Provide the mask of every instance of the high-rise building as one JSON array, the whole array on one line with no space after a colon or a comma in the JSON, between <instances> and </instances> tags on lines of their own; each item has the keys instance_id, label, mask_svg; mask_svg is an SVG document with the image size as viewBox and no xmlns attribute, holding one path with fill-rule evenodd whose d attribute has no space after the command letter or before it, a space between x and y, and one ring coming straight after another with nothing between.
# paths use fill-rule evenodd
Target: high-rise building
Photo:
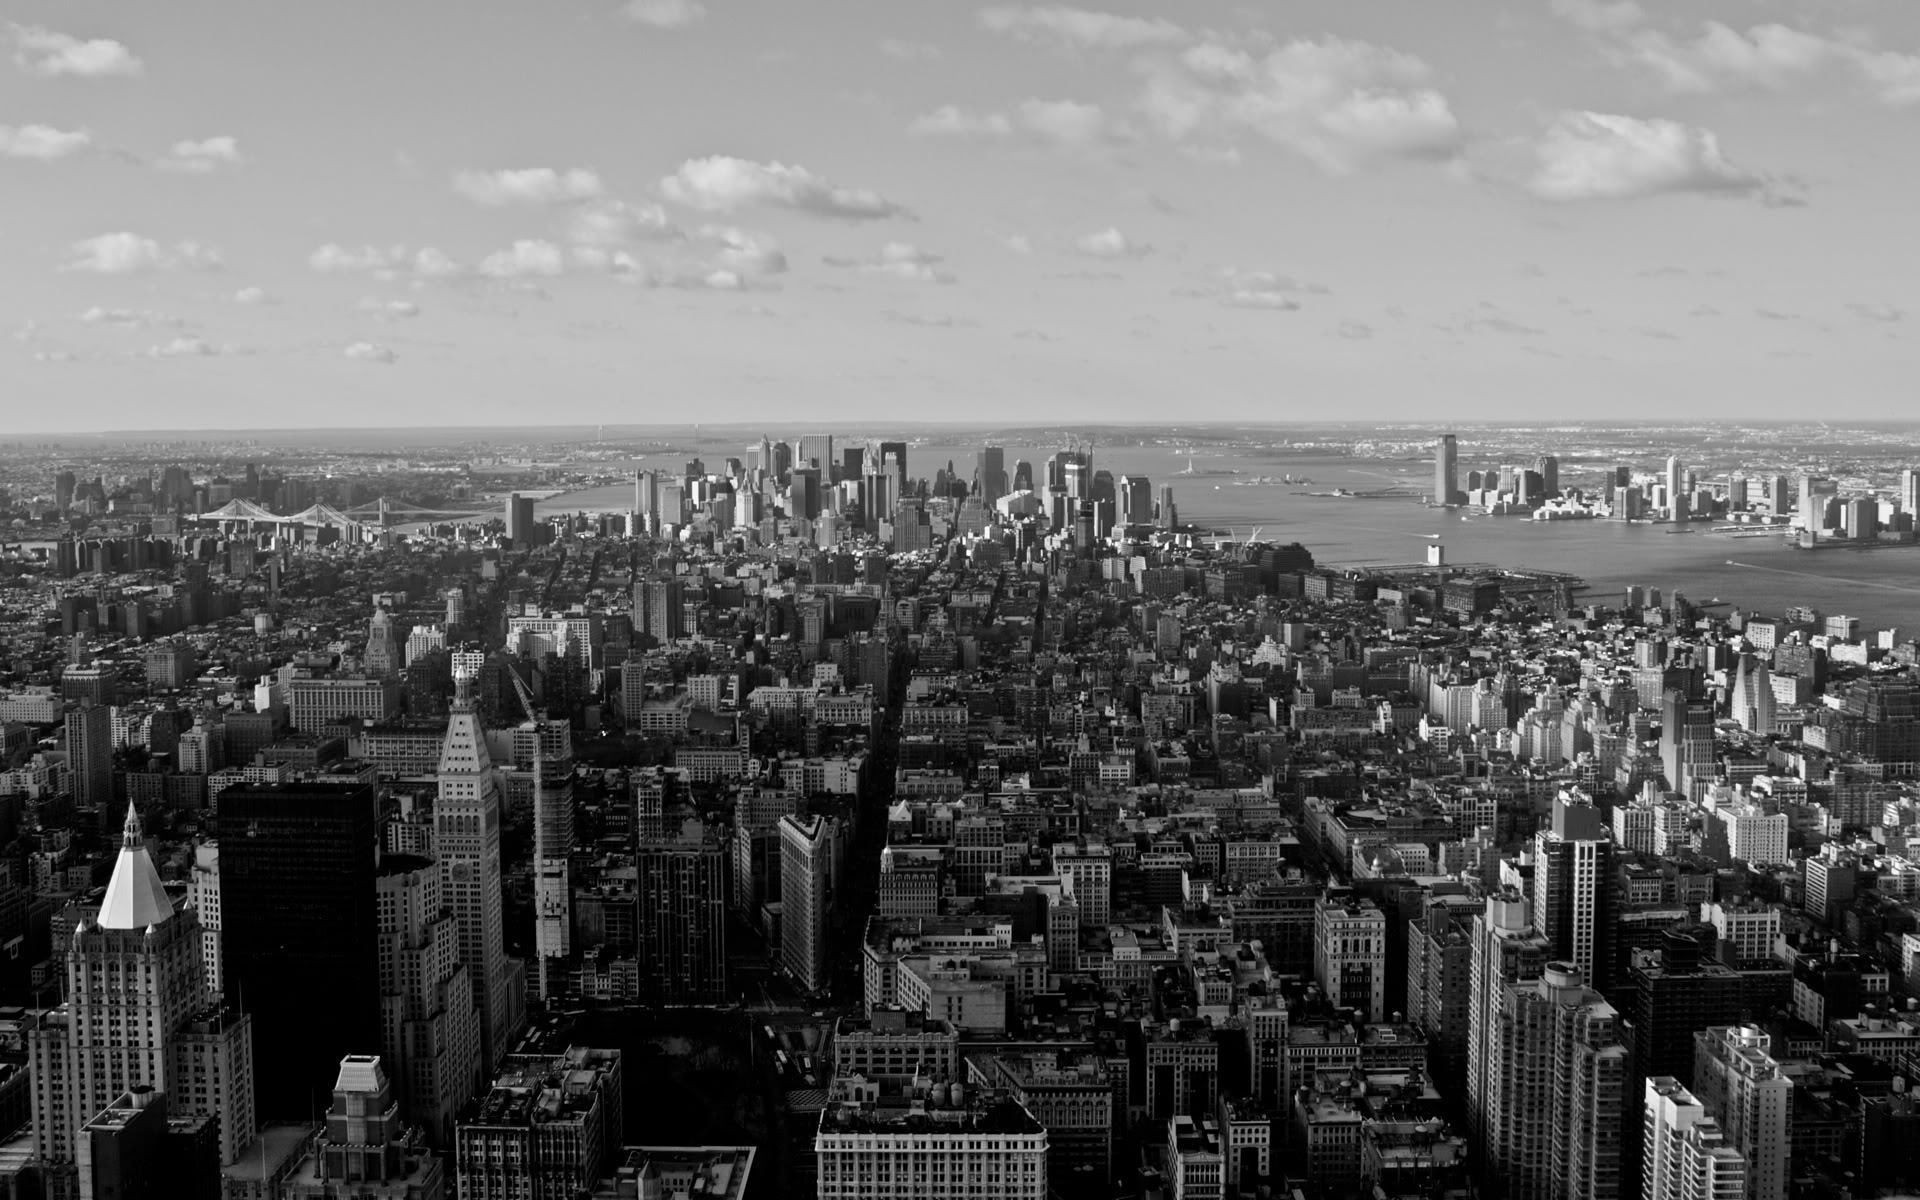
<instances>
[{"instance_id":1,"label":"high-rise building","mask_svg":"<svg viewBox=\"0 0 1920 1200\"><path fill-rule=\"evenodd\" d=\"M788 815L780 818L781 859L780 878L782 899L780 964L801 990L811 995L827 992L831 984L827 937L827 921L832 899L830 869L832 856L830 818L816 814L804 816Z\"/></svg>"},{"instance_id":2,"label":"high-rise building","mask_svg":"<svg viewBox=\"0 0 1920 1200\"><path fill-rule=\"evenodd\" d=\"M1672 1076L1685 1083L1692 1081L1695 1053L1693 1033L1702 1028L1723 1025L1741 1018L1746 1007L1745 978L1737 971L1714 958L1704 956L1700 939L1690 930L1668 929L1662 932L1658 946L1633 950L1624 986L1616 993L1630 1013L1634 1071L1639 1077Z\"/></svg>"},{"instance_id":3,"label":"high-rise building","mask_svg":"<svg viewBox=\"0 0 1920 1200\"><path fill-rule=\"evenodd\" d=\"M1051 857L1054 873L1071 881L1071 890L1079 909L1081 927L1105 930L1110 920L1113 864L1111 847L1099 842L1079 843L1058 843L1052 849Z\"/></svg>"},{"instance_id":4,"label":"high-rise building","mask_svg":"<svg viewBox=\"0 0 1920 1200\"><path fill-rule=\"evenodd\" d=\"M1330 1003L1336 1008L1352 1008L1368 1022L1385 1021L1386 916L1374 901L1347 895L1327 895L1315 906L1315 974Z\"/></svg>"},{"instance_id":5,"label":"high-rise building","mask_svg":"<svg viewBox=\"0 0 1920 1200\"><path fill-rule=\"evenodd\" d=\"M228 1004L253 1016L261 1111L270 1118L307 1119L345 1054L375 1052L382 1045L376 879L380 849L379 797L371 782L240 783L222 790L218 802L219 864L223 927L222 942Z\"/></svg>"},{"instance_id":6,"label":"high-rise building","mask_svg":"<svg viewBox=\"0 0 1920 1200\"><path fill-rule=\"evenodd\" d=\"M640 971L644 986L652 988L651 1002L675 1005L722 1005L729 1001L726 948L728 841L721 830L691 817L668 835L639 840L635 852Z\"/></svg>"},{"instance_id":7,"label":"high-rise building","mask_svg":"<svg viewBox=\"0 0 1920 1200\"><path fill-rule=\"evenodd\" d=\"M431 860L391 854L384 859L377 883L382 1020L382 1056L398 1074L397 1100L407 1119L421 1128L431 1146L450 1148L458 1110L481 1086L479 1022L470 980L458 957L456 922L451 908L444 903L439 869ZM340 1103L340 1084L336 1081L335 1105Z\"/></svg>"},{"instance_id":8,"label":"high-rise building","mask_svg":"<svg viewBox=\"0 0 1920 1200\"><path fill-rule=\"evenodd\" d=\"M1790 1138L1789 1131L1794 1085L1771 1055L1771 1037L1754 1025L1711 1026L1694 1035L1693 1091L1725 1130L1728 1140L1746 1158L1746 1200L1782 1200L1788 1194Z\"/></svg>"},{"instance_id":9,"label":"high-rise building","mask_svg":"<svg viewBox=\"0 0 1920 1200\"><path fill-rule=\"evenodd\" d=\"M1488 1141L1481 1167L1489 1180L1497 1180L1508 1200L1613 1200L1627 1193L1621 1176L1628 1107L1629 1051L1619 1042L1618 1015L1569 962L1551 962L1537 980L1504 988L1487 1079L1505 1118Z\"/></svg>"},{"instance_id":10,"label":"high-rise building","mask_svg":"<svg viewBox=\"0 0 1920 1200\"><path fill-rule=\"evenodd\" d=\"M684 603L682 586L679 578L669 575L649 579L645 585L645 611L644 630L659 645L670 645L684 636ZM636 629L642 625L636 620Z\"/></svg>"},{"instance_id":11,"label":"high-rise building","mask_svg":"<svg viewBox=\"0 0 1920 1200\"><path fill-rule=\"evenodd\" d=\"M321 1134L283 1183L279 1194L287 1200L440 1200L448 1194L442 1157L429 1152L406 1125L407 1115L380 1057L355 1055L341 1061Z\"/></svg>"},{"instance_id":12,"label":"high-rise building","mask_svg":"<svg viewBox=\"0 0 1920 1200\"><path fill-rule=\"evenodd\" d=\"M1449 505L1459 503L1463 498L1458 485L1458 458L1457 436L1453 434L1444 434L1436 445L1434 465L1434 491L1433 500L1434 504Z\"/></svg>"},{"instance_id":13,"label":"high-rise building","mask_svg":"<svg viewBox=\"0 0 1920 1200\"><path fill-rule=\"evenodd\" d=\"M1661 695L1662 723L1660 746L1662 767L1670 789L1692 798L1696 789L1709 784L1717 772L1713 740L1714 714L1711 702L1692 700L1684 689L1670 688Z\"/></svg>"},{"instance_id":14,"label":"high-rise building","mask_svg":"<svg viewBox=\"0 0 1920 1200\"><path fill-rule=\"evenodd\" d=\"M1559 464L1557 456L1549 454L1538 457L1535 462L1534 471L1539 478L1543 496L1548 498L1558 495L1561 491L1559 479Z\"/></svg>"},{"instance_id":15,"label":"high-rise building","mask_svg":"<svg viewBox=\"0 0 1920 1200\"><path fill-rule=\"evenodd\" d=\"M1716 1121L1680 1081L1670 1076L1656 1076L1646 1080L1643 1107L1644 1142L1641 1200L1739 1200L1746 1195L1747 1163L1738 1150L1730 1144Z\"/></svg>"},{"instance_id":16,"label":"high-rise building","mask_svg":"<svg viewBox=\"0 0 1920 1200\"><path fill-rule=\"evenodd\" d=\"M1734 719L1745 732L1766 736L1774 732L1776 705L1770 669L1765 659L1752 653L1743 653L1740 657L1730 700Z\"/></svg>"},{"instance_id":17,"label":"high-rise building","mask_svg":"<svg viewBox=\"0 0 1920 1200\"><path fill-rule=\"evenodd\" d=\"M1005 1093L925 1081L887 1082L855 1078L834 1081L814 1139L820 1200L941 1200L961 1196L991 1196L1002 1200L1041 1200L1048 1195L1049 1132L1023 1107ZM935 1099L934 1089L947 1094Z\"/></svg>"},{"instance_id":18,"label":"high-rise building","mask_svg":"<svg viewBox=\"0 0 1920 1200\"><path fill-rule=\"evenodd\" d=\"M990 505L1009 491L1006 472L1004 447L988 446L979 451L975 479L975 486L983 504Z\"/></svg>"},{"instance_id":19,"label":"high-rise building","mask_svg":"<svg viewBox=\"0 0 1920 1200\"><path fill-rule=\"evenodd\" d=\"M453 1163L460 1200L557 1200L591 1193L606 1172L624 1136L623 1075L619 1051L571 1047L559 1056L511 1055L485 1096L462 1116L457 1128Z\"/></svg>"},{"instance_id":20,"label":"high-rise building","mask_svg":"<svg viewBox=\"0 0 1920 1200\"><path fill-rule=\"evenodd\" d=\"M515 492L508 496L505 507L505 534L516 549L533 545L536 539L535 531L534 498Z\"/></svg>"},{"instance_id":21,"label":"high-rise building","mask_svg":"<svg viewBox=\"0 0 1920 1200\"><path fill-rule=\"evenodd\" d=\"M1674 520L1685 520L1689 516L1688 503L1687 470L1678 456L1669 456L1666 460L1662 478L1668 507L1668 516Z\"/></svg>"},{"instance_id":22,"label":"high-rise building","mask_svg":"<svg viewBox=\"0 0 1920 1200\"><path fill-rule=\"evenodd\" d=\"M1150 479L1145 475L1130 474L1121 476L1118 483L1119 517L1122 526L1152 525L1154 514L1154 495Z\"/></svg>"},{"instance_id":23,"label":"high-rise building","mask_svg":"<svg viewBox=\"0 0 1920 1200\"><path fill-rule=\"evenodd\" d=\"M1468 1021L1467 1076L1467 1106L1470 1125L1482 1162L1507 1156L1517 1136L1516 1129L1521 1115L1512 1108L1513 1098L1502 1083L1507 1051L1502 1042L1501 1014L1508 989L1539 976L1550 956L1550 943L1531 928L1525 896L1511 888L1488 897L1484 912L1473 921Z\"/></svg>"},{"instance_id":24,"label":"high-rise building","mask_svg":"<svg viewBox=\"0 0 1920 1200\"><path fill-rule=\"evenodd\" d=\"M377 607L369 622L369 635L362 663L367 675L372 678L386 678L396 674L402 665L397 643L392 626L392 617L385 607Z\"/></svg>"},{"instance_id":25,"label":"high-rise building","mask_svg":"<svg viewBox=\"0 0 1920 1200\"><path fill-rule=\"evenodd\" d=\"M104 704L83 702L80 706L66 712L64 722L74 810L106 828L113 819L113 755L112 710ZM103 1097L100 1108L113 1096Z\"/></svg>"},{"instance_id":26,"label":"high-rise building","mask_svg":"<svg viewBox=\"0 0 1920 1200\"><path fill-rule=\"evenodd\" d=\"M86 1123L79 1134L78 1195L95 1200L218 1200L221 1190L216 1120L203 1114L169 1115L166 1094L146 1084L133 1087ZM52 1178L52 1194L58 1196L72 1176Z\"/></svg>"},{"instance_id":27,"label":"high-rise building","mask_svg":"<svg viewBox=\"0 0 1920 1200\"><path fill-rule=\"evenodd\" d=\"M501 852L502 795L472 697L473 677L456 673L456 694L438 768L438 795L434 807L434 855L441 873L445 902L451 906L457 922L459 959L469 976L480 1021L482 1065L489 1069L500 1061L521 1023L504 946Z\"/></svg>"},{"instance_id":28,"label":"high-rise building","mask_svg":"<svg viewBox=\"0 0 1920 1200\"><path fill-rule=\"evenodd\" d=\"M38 1017L30 1031L33 1130L38 1151L53 1173L69 1178L83 1152L78 1130L132 1089L143 1086L178 1096L178 1112L208 1115L217 1121L218 1162L231 1162L255 1133L253 1025L246 1017L207 1006L198 918L191 907L175 912L144 843L137 811L129 805L119 853L98 913L76 924L65 952L67 1003Z\"/></svg>"},{"instance_id":29,"label":"high-rise building","mask_svg":"<svg viewBox=\"0 0 1920 1200\"><path fill-rule=\"evenodd\" d=\"M1554 800L1550 825L1535 835L1532 887L1532 919L1534 927L1549 940L1553 957L1572 963L1585 979L1594 979L1598 968L1611 964L1603 944L1608 926L1606 911L1613 858L1611 835L1603 811L1584 797L1564 794Z\"/></svg>"},{"instance_id":30,"label":"high-rise building","mask_svg":"<svg viewBox=\"0 0 1920 1200\"><path fill-rule=\"evenodd\" d=\"M830 480L832 471L836 466L833 455L833 438L830 434L804 435L799 439L795 467L809 467L819 472L821 480Z\"/></svg>"}]
</instances>

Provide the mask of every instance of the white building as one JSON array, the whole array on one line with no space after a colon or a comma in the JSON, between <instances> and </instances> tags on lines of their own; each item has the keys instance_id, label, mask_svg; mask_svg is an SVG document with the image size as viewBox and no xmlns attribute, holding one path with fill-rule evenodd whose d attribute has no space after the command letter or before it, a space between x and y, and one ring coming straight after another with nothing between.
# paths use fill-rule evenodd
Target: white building
<instances>
[{"instance_id":1,"label":"white building","mask_svg":"<svg viewBox=\"0 0 1920 1200\"><path fill-rule=\"evenodd\" d=\"M819 1200L947 1200L951 1197L992 1197L996 1200L1044 1200L1048 1193L1048 1132L1020 1103L996 1094L971 1095L961 1085L919 1078L899 1085L852 1077L836 1080L815 1137Z\"/></svg>"}]
</instances>

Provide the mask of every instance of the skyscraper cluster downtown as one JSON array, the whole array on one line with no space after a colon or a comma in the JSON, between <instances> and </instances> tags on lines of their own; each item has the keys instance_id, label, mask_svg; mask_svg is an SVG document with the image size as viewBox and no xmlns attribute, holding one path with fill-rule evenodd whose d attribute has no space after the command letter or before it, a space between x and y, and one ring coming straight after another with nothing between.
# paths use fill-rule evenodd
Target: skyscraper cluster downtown
<instances>
[{"instance_id":1,"label":"skyscraper cluster downtown","mask_svg":"<svg viewBox=\"0 0 1920 1200\"><path fill-rule=\"evenodd\" d=\"M339 1200L1148 1196L1726 1200L1892 1195L1920 1184L1920 931L1920 643L1783 595L1696 606L1668 579L1598 597L1576 576L1492 563L1328 564L1340 548L1213 534L1182 522L1169 483L1110 469L1090 441L1023 458L988 442L963 461L919 463L911 442L818 433L673 466L588 444L484 461L466 450L327 455L261 473L242 447L1 480L14 532L0 547L0 1065L0 1196ZM1718 523L1821 546L1911 543L1916 484L1801 471L1729 472L1481 448L1449 435L1432 444L1430 503L1474 517ZM547 495L618 471L612 510L567 513Z\"/></svg>"}]
</instances>

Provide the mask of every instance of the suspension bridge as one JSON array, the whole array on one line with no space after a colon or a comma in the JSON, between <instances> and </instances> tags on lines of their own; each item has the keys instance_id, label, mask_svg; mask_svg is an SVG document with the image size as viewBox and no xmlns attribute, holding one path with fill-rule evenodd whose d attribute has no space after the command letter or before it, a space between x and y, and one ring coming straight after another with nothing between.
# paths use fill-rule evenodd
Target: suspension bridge
<instances>
[{"instance_id":1,"label":"suspension bridge","mask_svg":"<svg viewBox=\"0 0 1920 1200\"><path fill-rule=\"evenodd\" d=\"M189 520L205 523L312 527L330 526L346 530L356 530L363 527L386 528L394 525L443 520L466 520L499 516L501 511L496 507L457 509L432 509L384 497L344 509L323 503L315 504L292 514L277 514L250 500L234 499L217 509L190 515Z\"/></svg>"}]
</instances>

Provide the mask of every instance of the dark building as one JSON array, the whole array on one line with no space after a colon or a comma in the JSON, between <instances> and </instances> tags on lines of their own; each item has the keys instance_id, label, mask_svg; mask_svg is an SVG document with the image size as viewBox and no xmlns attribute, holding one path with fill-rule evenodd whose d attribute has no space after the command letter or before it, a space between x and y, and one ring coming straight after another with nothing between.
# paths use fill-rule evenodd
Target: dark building
<instances>
[{"instance_id":1,"label":"dark building","mask_svg":"<svg viewBox=\"0 0 1920 1200\"><path fill-rule=\"evenodd\" d=\"M1737 1024L1743 1020L1745 983L1739 973L1706 954L1700 937L1692 930L1669 930L1659 948L1635 951L1625 990L1632 1023L1633 1064L1637 1077L1671 1075L1690 1087L1693 1079L1694 1034L1709 1027Z\"/></svg>"},{"instance_id":2,"label":"dark building","mask_svg":"<svg viewBox=\"0 0 1920 1200\"><path fill-rule=\"evenodd\" d=\"M225 992L228 1003L254 1015L257 1106L264 1117L304 1120L327 1106L324 1097L343 1057L379 1052L382 1044L376 906L380 832L378 795L370 783L297 782L288 784L232 786L221 793L218 814Z\"/></svg>"},{"instance_id":3,"label":"dark building","mask_svg":"<svg viewBox=\"0 0 1920 1200\"><path fill-rule=\"evenodd\" d=\"M686 821L672 836L640 839L635 855L640 963L643 986L651 989L651 998L664 1004L721 1005L728 1001L726 943L728 842L719 828L708 829L696 819Z\"/></svg>"},{"instance_id":4,"label":"dark building","mask_svg":"<svg viewBox=\"0 0 1920 1200\"><path fill-rule=\"evenodd\" d=\"M81 1195L97 1200L215 1200L221 1189L217 1119L209 1115L168 1117L166 1095L142 1084L128 1091L82 1126L79 1142Z\"/></svg>"}]
</instances>

